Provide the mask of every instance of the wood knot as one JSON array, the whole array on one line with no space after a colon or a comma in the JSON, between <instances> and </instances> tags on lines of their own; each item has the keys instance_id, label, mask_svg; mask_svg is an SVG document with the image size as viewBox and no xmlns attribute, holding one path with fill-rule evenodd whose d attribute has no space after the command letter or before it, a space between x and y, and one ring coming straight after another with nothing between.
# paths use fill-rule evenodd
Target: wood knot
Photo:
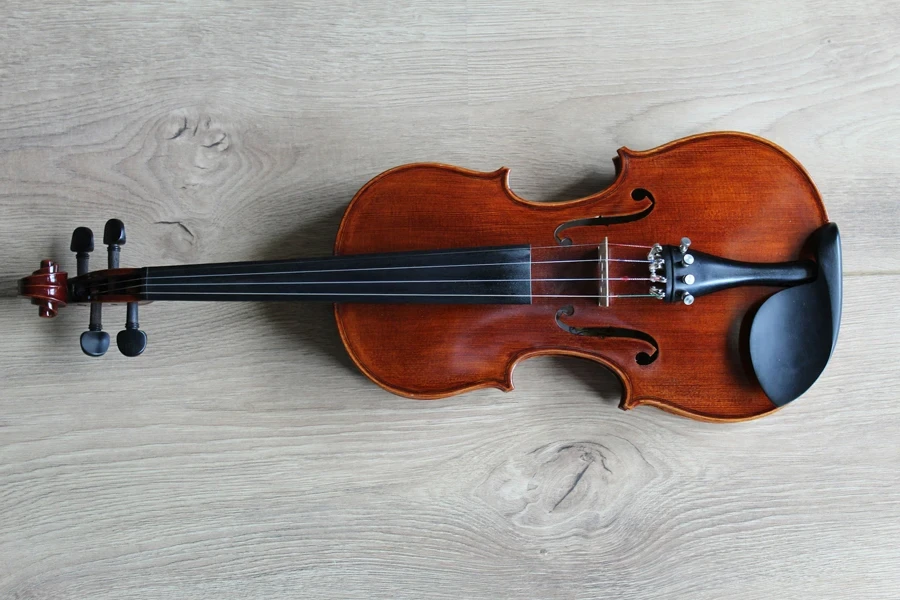
<instances>
[{"instance_id":1,"label":"wood knot","mask_svg":"<svg viewBox=\"0 0 900 600\"><path fill-rule=\"evenodd\" d=\"M611 438L603 443L591 441L559 442L541 446L521 456L509 459L494 469L479 487L478 496L519 527L546 530L554 535L570 530L593 531L603 527L615 520L619 512L627 508L627 502L653 475L648 473L649 466L634 446L620 438Z\"/></svg>"},{"instance_id":2,"label":"wood knot","mask_svg":"<svg viewBox=\"0 0 900 600\"><path fill-rule=\"evenodd\" d=\"M232 128L221 120L198 111L189 110L172 113L161 122L158 135L161 153L159 176L168 179L175 193L180 196L195 194L226 186L235 172L234 167L240 164L240 158L233 153L234 145Z\"/></svg>"},{"instance_id":3,"label":"wood knot","mask_svg":"<svg viewBox=\"0 0 900 600\"><path fill-rule=\"evenodd\" d=\"M163 255L164 257L182 261L189 261L194 260L197 250L196 246L197 242L197 236L192 229L185 222L178 220L160 220L153 223L162 227L160 234L161 247L164 249Z\"/></svg>"}]
</instances>

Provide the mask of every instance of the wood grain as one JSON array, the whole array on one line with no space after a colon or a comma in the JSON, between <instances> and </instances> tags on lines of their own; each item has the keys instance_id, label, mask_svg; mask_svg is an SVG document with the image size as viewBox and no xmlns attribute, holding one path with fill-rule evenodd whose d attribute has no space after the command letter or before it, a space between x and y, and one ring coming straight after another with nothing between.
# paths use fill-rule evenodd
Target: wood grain
<instances>
[{"instance_id":1,"label":"wood grain","mask_svg":"<svg viewBox=\"0 0 900 600\"><path fill-rule=\"evenodd\" d=\"M900 587L900 382L894 366L900 322L898 254L900 140L900 9L895 2L661 2L622 3L502 1L272 3L244 2L36 3L13 0L4 6L0 44L0 238L4 240L0 308L0 598L374 598L895 598ZM355 191L376 173L405 162L438 161L484 171L510 166L512 189L525 198L549 200L586 196L609 184L616 147L649 148L682 136L712 129L746 130L782 145L808 169L845 241L845 312L836 355L813 391L765 420L726 426L694 422L645 407L624 414L615 407L620 391L610 374L576 359L537 358L517 367L513 395L485 389L445 401L422 403L390 396L357 373L342 349L328 306L151 305L140 314L151 341L144 357L88 359L77 350L88 312L67 306L55 320L38 320L36 307L14 297L14 281L52 257L72 272L71 229L120 217L129 229L122 266L278 258L330 252L341 213ZM111 333L124 326L124 308L103 315Z\"/></svg>"}]
</instances>

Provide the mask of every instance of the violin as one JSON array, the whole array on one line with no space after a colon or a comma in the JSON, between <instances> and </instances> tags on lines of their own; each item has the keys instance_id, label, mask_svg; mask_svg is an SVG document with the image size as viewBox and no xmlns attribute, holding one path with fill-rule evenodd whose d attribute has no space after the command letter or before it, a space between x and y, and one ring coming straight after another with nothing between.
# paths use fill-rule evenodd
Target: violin
<instances>
[{"instance_id":1,"label":"violin","mask_svg":"<svg viewBox=\"0 0 900 600\"><path fill-rule=\"evenodd\" d=\"M526 201L510 191L507 168L488 173L433 163L403 165L378 175L359 190L347 208L337 233L333 256L285 260L120 268L119 253L127 238L121 220L107 222L102 240L108 248L108 269L90 271L88 256L95 246L90 228L74 230L70 249L76 253L77 276L69 278L55 261L45 260L37 271L19 281L19 293L37 305L41 317L53 317L66 304L90 304L89 329L81 335L81 348L88 356L103 356L111 342L100 321L103 304L126 303L126 324L115 340L124 356L140 356L148 340L137 319L140 304L163 301L316 301L333 303L338 330L349 355L365 376L390 392L417 399L435 399L489 386L510 392L515 364L532 356L555 354L590 359L613 371L622 383L621 409L650 405L681 415L707 421L738 421L767 415L801 396L822 373L835 348L840 323L842 294L840 237L837 226L829 222L819 192L802 166L789 153L763 138L735 132L714 132L684 138L645 152L620 148L615 159L616 179L607 189L577 200L555 203Z\"/></svg>"}]
</instances>

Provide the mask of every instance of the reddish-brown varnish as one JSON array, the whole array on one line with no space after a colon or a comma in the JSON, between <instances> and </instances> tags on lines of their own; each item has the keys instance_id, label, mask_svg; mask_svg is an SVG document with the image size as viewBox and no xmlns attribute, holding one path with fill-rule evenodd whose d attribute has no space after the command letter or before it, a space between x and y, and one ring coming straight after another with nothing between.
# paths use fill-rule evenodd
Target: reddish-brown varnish
<instances>
[{"instance_id":1,"label":"reddish-brown varnish","mask_svg":"<svg viewBox=\"0 0 900 600\"><path fill-rule=\"evenodd\" d=\"M30 298L33 304L39 306L39 316L43 318L51 318L56 316L59 308L64 307L68 302L67 279L67 273L59 270L59 265L51 260L43 260L39 269L28 276L19 280L18 287L19 295Z\"/></svg>"},{"instance_id":2,"label":"reddish-brown varnish","mask_svg":"<svg viewBox=\"0 0 900 600\"><path fill-rule=\"evenodd\" d=\"M400 166L373 179L357 193L345 214L336 240L335 253L348 254L520 244L558 246L553 233L561 223L594 217L636 214L649 208L649 199L633 199L634 189L648 190L656 202L647 216L631 222L599 227L583 226L564 231L574 244L598 244L607 236L611 243L677 244L682 236L689 236L698 250L737 260L760 262L797 260L809 235L828 220L821 199L809 176L795 159L771 142L747 134L713 133L686 138L646 152L621 149L616 160L617 178L609 188L591 196L563 203L534 203L519 198L509 189L507 168L486 174L438 164ZM537 355L562 354L593 360L611 369L623 383L622 409L646 404L694 418L715 421L752 419L776 410L756 380L744 350L748 316L774 289L742 286L705 297L692 306L658 301L615 299L607 309L588 299L536 299L530 306L338 304L335 309L340 334L353 360L368 377L389 391L414 398L433 399L487 386L511 391L513 369L519 361ZM575 305L571 322L579 326L628 328L652 335L660 346L657 360L643 366L634 357L647 346L640 340L574 336L558 327L554 317L563 304Z\"/></svg>"}]
</instances>

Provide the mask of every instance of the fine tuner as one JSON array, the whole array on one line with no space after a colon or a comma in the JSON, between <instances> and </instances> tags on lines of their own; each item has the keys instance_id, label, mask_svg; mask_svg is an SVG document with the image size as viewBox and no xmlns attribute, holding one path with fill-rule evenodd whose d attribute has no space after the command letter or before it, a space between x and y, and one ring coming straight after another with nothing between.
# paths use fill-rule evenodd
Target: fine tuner
<instances>
[{"instance_id":1,"label":"fine tuner","mask_svg":"<svg viewBox=\"0 0 900 600\"><path fill-rule=\"evenodd\" d=\"M507 169L485 173L432 163L399 166L372 179L353 198L338 229L333 256L284 260L125 268L118 265L126 229L117 218L107 222L102 239L108 250L107 269L90 271L88 261L95 244L90 230L80 226L72 235L71 250L76 254L77 276L70 278L51 259L19 283L20 294L31 299L43 317L52 317L69 302L90 305L90 324L81 337L81 348L88 356L103 356L111 343L101 321L103 303L127 304L125 327L115 339L124 356L140 356L148 344L138 320L139 304L160 301L321 301L334 303L338 330L350 356L363 373L386 390L413 398L440 398L487 386L510 391L515 364L541 354L560 354L593 360L612 370L622 383L622 409L647 404L697 419L730 422L770 414L803 394L822 373L836 345L842 304L840 238L810 177L793 157L769 141L747 134L720 132L692 136L642 153L622 147L614 161L618 177L608 189L578 200L555 203L530 203L509 190Z\"/></svg>"}]
</instances>

